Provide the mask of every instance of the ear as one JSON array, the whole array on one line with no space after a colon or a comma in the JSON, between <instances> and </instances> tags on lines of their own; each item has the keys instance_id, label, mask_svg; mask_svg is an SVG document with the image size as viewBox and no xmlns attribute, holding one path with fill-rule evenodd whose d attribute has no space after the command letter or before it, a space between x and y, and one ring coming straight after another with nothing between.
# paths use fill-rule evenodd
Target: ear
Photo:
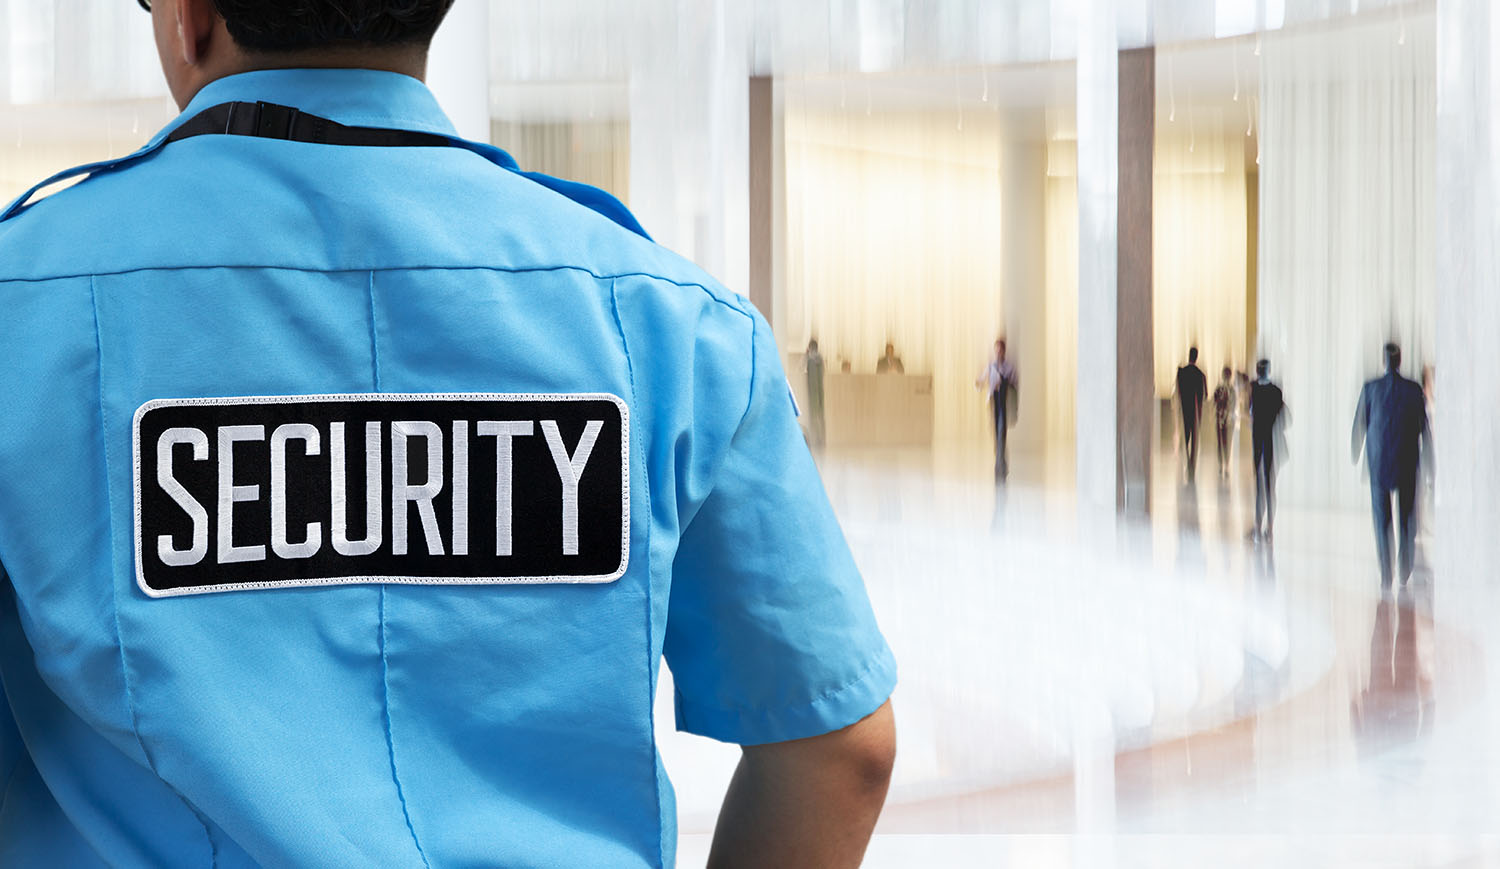
<instances>
[{"instance_id":1,"label":"ear","mask_svg":"<svg viewBox=\"0 0 1500 869\"><path fill-rule=\"evenodd\" d=\"M200 65L210 49L218 16L211 0L172 0L175 14L177 37L181 52L181 60L188 66Z\"/></svg>"}]
</instances>

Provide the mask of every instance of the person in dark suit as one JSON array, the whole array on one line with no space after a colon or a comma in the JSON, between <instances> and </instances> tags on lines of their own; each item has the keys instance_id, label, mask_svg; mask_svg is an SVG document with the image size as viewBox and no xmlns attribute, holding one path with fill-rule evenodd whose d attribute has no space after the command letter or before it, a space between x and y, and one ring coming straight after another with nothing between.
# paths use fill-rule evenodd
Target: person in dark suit
<instances>
[{"instance_id":1,"label":"person in dark suit","mask_svg":"<svg viewBox=\"0 0 1500 869\"><path fill-rule=\"evenodd\" d=\"M1432 449L1424 392L1421 385L1400 375L1401 351L1396 343L1385 346L1386 375L1364 384L1355 414L1351 444L1352 459L1358 463L1362 445L1368 466L1372 495L1373 518L1383 589L1392 585L1392 495L1397 496L1400 536L1399 568L1402 585L1408 581L1413 568L1416 530L1415 516L1419 468L1425 463L1430 473Z\"/></svg>"},{"instance_id":2,"label":"person in dark suit","mask_svg":"<svg viewBox=\"0 0 1500 869\"><path fill-rule=\"evenodd\" d=\"M904 365L900 357L895 354L893 343L888 342L885 348L885 354L877 361L876 372L880 374L891 373L904 374Z\"/></svg>"},{"instance_id":3,"label":"person in dark suit","mask_svg":"<svg viewBox=\"0 0 1500 869\"><path fill-rule=\"evenodd\" d=\"M1206 377L1197 365L1198 349L1194 347L1189 350L1189 364L1178 368L1176 380L1176 392L1180 407L1183 430L1183 444L1187 458L1187 473L1189 482L1194 481L1198 448L1198 431L1203 408L1208 394Z\"/></svg>"},{"instance_id":4,"label":"person in dark suit","mask_svg":"<svg viewBox=\"0 0 1500 869\"><path fill-rule=\"evenodd\" d=\"M1269 361L1261 358L1256 365L1257 379L1251 387L1249 409L1252 425L1253 462L1256 482L1256 500L1255 525L1250 536L1253 541L1270 542L1272 538L1275 508L1275 486L1277 467L1277 439L1290 417L1281 388L1269 379Z\"/></svg>"}]
</instances>

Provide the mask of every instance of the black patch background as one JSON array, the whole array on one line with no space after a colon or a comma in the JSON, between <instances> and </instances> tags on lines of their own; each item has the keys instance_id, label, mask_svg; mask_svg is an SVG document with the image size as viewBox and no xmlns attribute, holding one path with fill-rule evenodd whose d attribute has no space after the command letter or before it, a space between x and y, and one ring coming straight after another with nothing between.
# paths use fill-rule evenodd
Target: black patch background
<instances>
[{"instance_id":1,"label":"black patch background","mask_svg":"<svg viewBox=\"0 0 1500 869\"><path fill-rule=\"evenodd\" d=\"M621 410L611 399L521 400L446 398L431 400L329 400L157 406L140 415L138 441L139 567L146 586L159 591L221 585L362 577L467 578L608 577L621 568L624 513ZM391 422L431 421L443 431L445 484L433 501L445 556L431 556L415 503L408 503L408 553L392 554L391 479ZM366 538L365 423L382 422L382 543L370 556L342 556L332 547L329 423L344 421L347 538L353 542ZM208 461L193 461L191 444L175 445L173 475L208 512L208 553L198 564L176 568L162 564L158 555L158 535L171 535L176 549L190 546L193 521L157 483L157 445L162 432L177 427L198 428L209 438ZM311 558L283 559L270 546L270 439L277 426L289 423L308 423L320 430L320 455L307 457L303 440L287 442L287 537L292 544L304 540L308 522L321 522L321 547ZM265 440L235 443L234 485L260 484L259 499L234 503L234 546L265 545L265 561L217 564L218 427L229 425L264 425ZM569 456L574 454L588 420L604 422L579 483L579 554L562 555L562 490L559 476L539 421L555 420ZM496 437L476 434L480 421L533 421L534 434L512 438L512 556L495 557ZM466 419L469 430L469 555L452 555L452 425ZM408 437L408 483L419 486L427 480L427 438Z\"/></svg>"}]
</instances>

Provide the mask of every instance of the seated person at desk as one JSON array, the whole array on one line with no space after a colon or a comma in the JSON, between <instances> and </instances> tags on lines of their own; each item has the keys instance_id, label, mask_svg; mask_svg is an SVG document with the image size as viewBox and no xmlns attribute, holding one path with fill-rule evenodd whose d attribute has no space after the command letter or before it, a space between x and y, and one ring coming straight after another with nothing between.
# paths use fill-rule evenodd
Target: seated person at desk
<instances>
[{"instance_id":1,"label":"seated person at desk","mask_svg":"<svg viewBox=\"0 0 1500 869\"><path fill-rule=\"evenodd\" d=\"M900 357L895 355L893 343L888 342L885 347L885 355L877 361L876 374L892 373L904 374L904 366Z\"/></svg>"}]
</instances>

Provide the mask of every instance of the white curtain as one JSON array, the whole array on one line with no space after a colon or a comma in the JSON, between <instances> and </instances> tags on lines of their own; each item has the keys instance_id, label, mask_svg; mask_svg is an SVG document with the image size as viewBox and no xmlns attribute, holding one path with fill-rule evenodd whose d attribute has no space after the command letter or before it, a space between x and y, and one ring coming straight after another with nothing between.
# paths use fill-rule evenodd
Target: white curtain
<instances>
[{"instance_id":1,"label":"white curtain","mask_svg":"<svg viewBox=\"0 0 1500 869\"><path fill-rule=\"evenodd\" d=\"M1045 305L1047 385L1046 407L1047 437L1049 442L1071 442L1076 438L1075 411L1077 376L1078 293L1077 143L1075 138L1061 138L1050 130L1059 124L1049 117L1049 141L1047 147L1047 174L1045 195L1046 301Z\"/></svg>"},{"instance_id":2,"label":"white curtain","mask_svg":"<svg viewBox=\"0 0 1500 869\"><path fill-rule=\"evenodd\" d=\"M1000 141L995 113L974 114L960 122L957 112L866 113L862 105L848 111L809 110L793 89L786 109L787 285L783 348L795 352L816 336L831 372L847 360L853 372L871 372L889 340L909 373L933 375L935 440L982 443L987 436L986 406L973 383L1002 327Z\"/></svg>"},{"instance_id":3,"label":"white curtain","mask_svg":"<svg viewBox=\"0 0 1500 869\"><path fill-rule=\"evenodd\" d=\"M1243 117L1229 122L1221 108L1177 106L1175 121L1169 113L1159 113L1156 126L1153 235L1154 304L1153 309L1155 377L1157 396L1166 397L1172 394L1177 367L1185 363L1191 346L1200 348L1200 366L1214 383L1224 365L1245 371L1245 324L1247 313L1247 198Z\"/></svg>"},{"instance_id":4,"label":"white curtain","mask_svg":"<svg viewBox=\"0 0 1500 869\"><path fill-rule=\"evenodd\" d=\"M1171 394L1177 366L1184 363L1190 346L1200 347L1200 363L1213 380L1226 362L1243 371L1247 309L1247 196L1243 128L1223 116L1222 109L1195 108L1192 122L1182 107L1175 123L1164 113L1158 118L1154 191L1154 348L1156 389L1163 398ZM1046 304L1048 384L1047 429L1049 440L1066 441L1074 437L1077 366L1078 294L1077 258L1078 254L1076 140L1071 138L1071 119L1061 112L1049 122L1046 216L1047 300Z\"/></svg>"},{"instance_id":5,"label":"white curtain","mask_svg":"<svg viewBox=\"0 0 1500 869\"><path fill-rule=\"evenodd\" d=\"M150 16L135 3L111 0L0 0L0 104L30 105L58 101L112 100L159 97L167 93L152 37Z\"/></svg>"},{"instance_id":6,"label":"white curtain","mask_svg":"<svg viewBox=\"0 0 1500 869\"><path fill-rule=\"evenodd\" d=\"M1361 382L1381 372L1381 346L1390 338L1403 344L1406 376L1417 378L1433 356L1435 249L1435 35L1430 4L1405 15L1266 37L1263 61L1261 124L1261 183L1258 351L1271 359L1273 378L1281 382L1294 420L1288 435L1290 462L1281 475L1282 499L1316 506L1367 504L1367 489L1350 459L1349 433Z\"/></svg>"}]
</instances>

